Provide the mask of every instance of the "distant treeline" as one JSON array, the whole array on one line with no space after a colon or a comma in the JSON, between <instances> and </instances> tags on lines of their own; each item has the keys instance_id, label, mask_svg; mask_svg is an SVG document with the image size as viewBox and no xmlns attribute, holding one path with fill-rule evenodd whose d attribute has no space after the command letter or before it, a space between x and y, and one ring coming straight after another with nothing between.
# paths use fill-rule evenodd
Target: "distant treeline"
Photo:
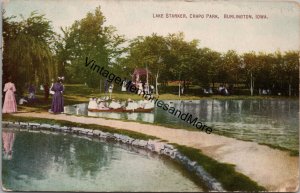
<instances>
[{"instance_id":1,"label":"distant treeline","mask_svg":"<svg viewBox=\"0 0 300 193\"><path fill-rule=\"evenodd\" d=\"M148 68L151 73L148 78L157 88L157 92L170 81L178 81L186 88L188 82L203 88L215 87L221 84L233 88L242 87L249 90L248 94L256 93L260 89L269 89L287 95L299 95L299 50L293 50L282 53L278 50L274 53L252 52L240 54L233 50L222 53L201 46L200 40L186 41L182 32L165 36L154 34L150 36L140 36L132 40L126 40L124 36L118 34L115 27L105 25L106 20L99 6L93 12L89 12L84 19L76 21L69 27L61 28L61 34L55 33L50 21L43 15L33 12L30 16L19 21L15 20L13 16L3 18L3 33L4 43L3 60L4 82L11 75L21 95L31 81L37 86L49 82L59 76L64 76L67 83L86 83L91 87L97 87L105 82L97 74L90 71L84 67L86 57L92 58L118 76L130 79L135 68Z\"/></svg>"}]
</instances>

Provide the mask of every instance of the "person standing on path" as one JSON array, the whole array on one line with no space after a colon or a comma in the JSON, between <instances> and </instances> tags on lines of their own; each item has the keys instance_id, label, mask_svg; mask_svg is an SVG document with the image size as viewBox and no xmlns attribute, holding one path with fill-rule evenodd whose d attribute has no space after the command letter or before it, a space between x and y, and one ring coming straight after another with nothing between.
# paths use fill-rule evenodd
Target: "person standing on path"
<instances>
[{"instance_id":1,"label":"person standing on path","mask_svg":"<svg viewBox=\"0 0 300 193\"><path fill-rule=\"evenodd\" d=\"M64 87L62 83L62 82L64 78L62 77L58 77L58 79L56 83L54 83L51 89L54 93L52 101L51 112L56 114L64 112L64 102L63 95Z\"/></svg>"},{"instance_id":2,"label":"person standing on path","mask_svg":"<svg viewBox=\"0 0 300 193\"><path fill-rule=\"evenodd\" d=\"M9 77L8 82L5 84L3 92L4 90L5 94L5 99L3 104L3 108L2 112L5 113L12 113L17 112L17 106L14 92L16 92L16 89L14 83L11 82L11 77Z\"/></svg>"}]
</instances>

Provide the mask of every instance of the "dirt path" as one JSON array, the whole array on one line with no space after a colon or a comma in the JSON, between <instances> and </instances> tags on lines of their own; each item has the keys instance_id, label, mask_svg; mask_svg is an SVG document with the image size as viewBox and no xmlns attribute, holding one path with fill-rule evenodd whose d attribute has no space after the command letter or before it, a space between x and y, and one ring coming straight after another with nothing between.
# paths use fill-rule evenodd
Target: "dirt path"
<instances>
[{"instance_id":1,"label":"dirt path","mask_svg":"<svg viewBox=\"0 0 300 193\"><path fill-rule=\"evenodd\" d=\"M207 155L221 162L230 163L236 165L236 170L248 176L252 179L265 187L270 191L296 191L298 187L299 172L299 158L290 156L288 152L278 150L252 142L241 141L235 139L212 134L207 134L203 132L191 131L180 129L174 129L158 126L133 122L125 122L118 120L109 120L101 118L83 117L74 116L61 114L62 115L55 115L47 113L21 113L16 116L48 118L59 120L63 120L88 124L95 124L134 131L158 137L167 141L200 149Z\"/></svg>"}]
</instances>

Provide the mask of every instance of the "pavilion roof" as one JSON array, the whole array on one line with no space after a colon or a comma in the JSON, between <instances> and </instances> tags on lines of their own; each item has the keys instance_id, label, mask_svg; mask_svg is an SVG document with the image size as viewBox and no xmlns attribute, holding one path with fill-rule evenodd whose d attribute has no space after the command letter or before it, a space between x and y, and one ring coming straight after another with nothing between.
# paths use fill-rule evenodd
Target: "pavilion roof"
<instances>
[{"instance_id":1,"label":"pavilion roof","mask_svg":"<svg viewBox=\"0 0 300 193\"><path fill-rule=\"evenodd\" d=\"M134 71L133 75L139 75L139 76L143 75L147 75L147 69L145 68L136 68ZM148 73L151 74L151 73L148 69Z\"/></svg>"}]
</instances>

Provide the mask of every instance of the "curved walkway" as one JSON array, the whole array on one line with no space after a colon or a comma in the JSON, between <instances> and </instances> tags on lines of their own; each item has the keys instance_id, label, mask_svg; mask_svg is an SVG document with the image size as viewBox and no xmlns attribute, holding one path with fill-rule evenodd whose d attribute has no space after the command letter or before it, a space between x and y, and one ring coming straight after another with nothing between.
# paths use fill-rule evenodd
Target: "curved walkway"
<instances>
[{"instance_id":1,"label":"curved walkway","mask_svg":"<svg viewBox=\"0 0 300 193\"><path fill-rule=\"evenodd\" d=\"M299 158L294 156L290 156L288 152L282 151L252 142L243 141L235 139L212 134L207 134L203 132L183 130L184 129L173 129L165 127L134 122L127 122L119 120L109 120L101 118L85 117L81 117L63 114L57 115L46 113L33 113L27 113L15 114L16 116L33 117L61 120L87 124L94 124L112 127L119 129L124 129L142 133L160 138L169 142L200 149L205 154L220 162L224 162L236 165L236 170L248 176L259 184L265 187L270 191L295 191L298 189L299 173Z\"/></svg>"}]
</instances>

